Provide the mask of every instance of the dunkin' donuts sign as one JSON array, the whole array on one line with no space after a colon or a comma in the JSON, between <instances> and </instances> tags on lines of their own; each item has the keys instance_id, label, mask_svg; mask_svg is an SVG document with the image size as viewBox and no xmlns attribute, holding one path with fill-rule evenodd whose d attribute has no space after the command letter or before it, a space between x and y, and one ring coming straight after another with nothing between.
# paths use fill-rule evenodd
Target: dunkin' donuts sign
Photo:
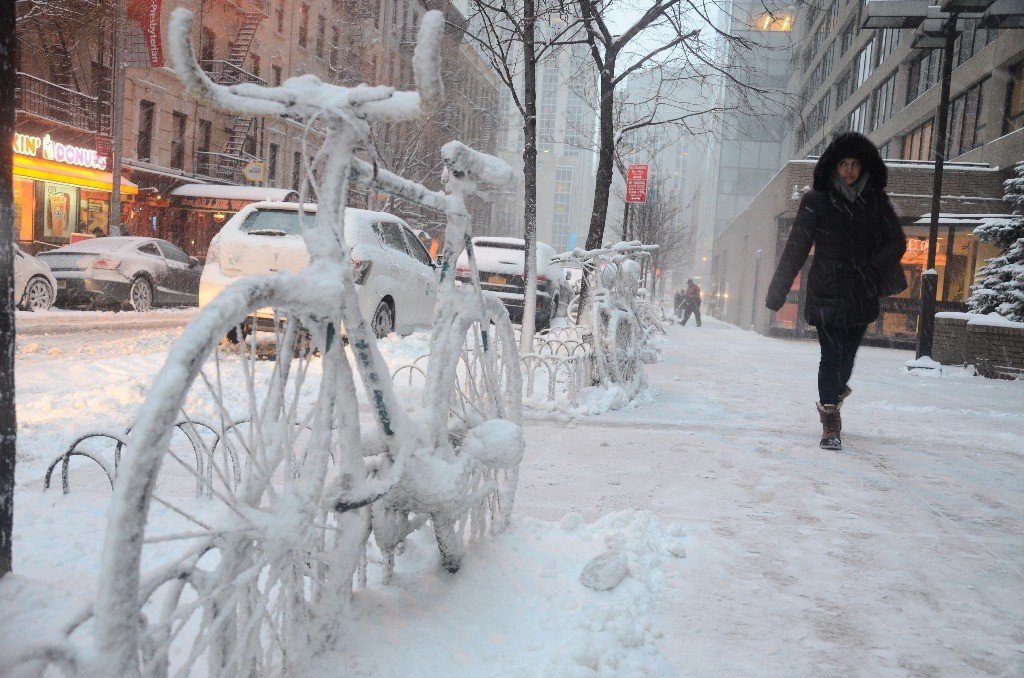
<instances>
[{"instance_id":1,"label":"dunkin' donuts sign","mask_svg":"<svg viewBox=\"0 0 1024 678\"><path fill-rule=\"evenodd\" d=\"M107 157L101 155L94 149L73 146L54 141L48 133L42 137L16 133L14 137L13 151L18 154L33 157L41 157L47 160L83 167L100 170L107 170Z\"/></svg>"}]
</instances>

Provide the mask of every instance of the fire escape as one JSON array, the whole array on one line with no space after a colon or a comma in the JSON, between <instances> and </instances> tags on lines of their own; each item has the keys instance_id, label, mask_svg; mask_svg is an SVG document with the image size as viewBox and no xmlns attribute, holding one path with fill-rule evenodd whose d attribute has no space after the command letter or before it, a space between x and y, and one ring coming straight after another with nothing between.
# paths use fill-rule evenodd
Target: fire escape
<instances>
[{"instance_id":1,"label":"fire escape","mask_svg":"<svg viewBox=\"0 0 1024 678\"><path fill-rule=\"evenodd\" d=\"M71 54L65 34L61 26L55 23L44 27L38 20L34 26L39 42L38 46L49 66L49 81L28 73L18 71L15 93L17 109L26 113L90 132L104 131L101 126L103 118L97 97L84 94L72 62Z\"/></svg>"},{"instance_id":2,"label":"fire escape","mask_svg":"<svg viewBox=\"0 0 1024 678\"><path fill-rule=\"evenodd\" d=\"M269 2L262 0L237 0L236 4L241 20L239 30L230 43L229 53L226 60L204 62L203 66L217 83L224 85L244 83L268 84L263 80L242 67L248 56L257 30L262 20L268 16ZM205 164L210 174L218 179L230 182L237 182L246 163L260 159L248 149L257 119L250 116L235 116L224 149L223 153L208 153L210 157Z\"/></svg>"}]
</instances>

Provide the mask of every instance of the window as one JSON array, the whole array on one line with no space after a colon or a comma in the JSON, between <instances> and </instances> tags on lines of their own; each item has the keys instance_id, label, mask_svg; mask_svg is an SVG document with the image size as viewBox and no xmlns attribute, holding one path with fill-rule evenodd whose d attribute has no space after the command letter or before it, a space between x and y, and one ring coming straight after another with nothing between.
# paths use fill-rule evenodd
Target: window
<instances>
[{"instance_id":1,"label":"window","mask_svg":"<svg viewBox=\"0 0 1024 678\"><path fill-rule=\"evenodd\" d=\"M946 157L951 158L961 155L981 145L985 126L984 119L981 114L984 102L984 90L988 77L969 88L950 103L950 110L949 131L947 136Z\"/></svg>"},{"instance_id":2,"label":"window","mask_svg":"<svg viewBox=\"0 0 1024 678\"><path fill-rule=\"evenodd\" d=\"M300 184L300 180L302 176L302 153L297 151L293 155L292 178L292 190L299 191Z\"/></svg>"},{"instance_id":3,"label":"window","mask_svg":"<svg viewBox=\"0 0 1024 678\"><path fill-rule=\"evenodd\" d=\"M792 30L794 19L793 15L788 13L770 12L766 12L755 18L754 23L755 30L770 32L788 32Z\"/></svg>"},{"instance_id":4,"label":"window","mask_svg":"<svg viewBox=\"0 0 1024 678\"><path fill-rule=\"evenodd\" d=\"M573 166L556 166L552 218L552 243L558 248L567 248L569 236L572 231L571 215L572 203L572 192L575 170Z\"/></svg>"},{"instance_id":5,"label":"window","mask_svg":"<svg viewBox=\"0 0 1024 678\"><path fill-rule=\"evenodd\" d=\"M273 76L272 80L273 86L280 86L282 82L282 67L278 65L272 65L272 72Z\"/></svg>"},{"instance_id":6,"label":"window","mask_svg":"<svg viewBox=\"0 0 1024 678\"><path fill-rule=\"evenodd\" d=\"M963 21L964 27L954 43L954 55L953 68L956 68L982 50L995 36L994 31L981 27L978 19L967 19Z\"/></svg>"},{"instance_id":7,"label":"window","mask_svg":"<svg viewBox=\"0 0 1024 678\"><path fill-rule=\"evenodd\" d=\"M149 242L139 246L137 249L140 253L156 257L160 257L161 255L155 243Z\"/></svg>"},{"instance_id":8,"label":"window","mask_svg":"<svg viewBox=\"0 0 1024 678\"><path fill-rule=\"evenodd\" d=\"M210 174L210 158L209 153L211 144L212 128L212 121L200 119L198 122L198 137L196 159L196 171L201 174Z\"/></svg>"},{"instance_id":9,"label":"window","mask_svg":"<svg viewBox=\"0 0 1024 678\"><path fill-rule=\"evenodd\" d=\"M1006 104L1004 116L1003 129L1003 134L1024 128L1024 59L1010 68L1010 79L1007 86Z\"/></svg>"},{"instance_id":10,"label":"window","mask_svg":"<svg viewBox=\"0 0 1024 678\"><path fill-rule=\"evenodd\" d=\"M172 113L172 125L173 131L171 139L171 152L170 167L181 170L184 169L184 149L186 134L187 116L176 111Z\"/></svg>"},{"instance_id":11,"label":"window","mask_svg":"<svg viewBox=\"0 0 1024 678\"><path fill-rule=\"evenodd\" d=\"M938 82L940 69L942 50L931 50L924 53L912 62L909 72L909 78L907 92L907 104L917 99Z\"/></svg>"},{"instance_id":12,"label":"window","mask_svg":"<svg viewBox=\"0 0 1024 678\"><path fill-rule=\"evenodd\" d=\"M215 42L216 44L215 33L209 28L204 26L201 33L200 62L207 62L215 60Z\"/></svg>"},{"instance_id":13,"label":"window","mask_svg":"<svg viewBox=\"0 0 1024 678\"><path fill-rule=\"evenodd\" d=\"M257 54L252 54L250 55L252 66L252 74L258 78L260 77L261 67L261 57Z\"/></svg>"},{"instance_id":14,"label":"window","mask_svg":"<svg viewBox=\"0 0 1024 678\"><path fill-rule=\"evenodd\" d=\"M304 48L307 47L308 41L308 27L310 10L310 6L307 4L300 4L300 18L298 30L298 42L299 46Z\"/></svg>"},{"instance_id":15,"label":"window","mask_svg":"<svg viewBox=\"0 0 1024 678\"><path fill-rule=\"evenodd\" d=\"M192 264L190 258L186 253L176 246L170 243L164 242L157 242L160 251L166 259L188 265Z\"/></svg>"},{"instance_id":16,"label":"window","mask_svg":"<svg viewBox=\"0 0 1024 678\"><path fill-rule=\"evenodd\" d=\"M838 80L836 86L836 102L837 106L841 106L852 94L855 88L854 83L855 74L852 68L844 73Z\"/></svg>"},{"instance_id":17,"label":"window","mask_svg":"<svg viewBox=\"0 0 1024 678\"><path fill-rule=\"evenodd\" d=\"M903 138L901 158L908 160L931 160L931 151L933 127L933 119L929 119L906 134Z\"/></svg>"},{"instance_id":18,"label":"window","mask_svg":"<svg viewBox=\"0 0 1024 678\"><path fill-rule=\"evenodd\" d=\"M275 10L275 28L278 33L284 33L285 13L284 0L277 0Z\"/></svg>"},{"instance_id":19,"label":"window","mask_svg":"<svg viewBox=\"0 0 1024 678\"><path fill-rule=\"evenodd\" d=\"M845 54L851 48L856 33L855 20L851 20L844 28L839 40L840 46L840 53Z\"/></svg>"},{"instance_id":20,"label":"window","mask_svg":"<svg viewBox=\"0 0 1024 678\"><path fill-rule=\"evenodd\" d=\"M152 146L153 127L155 107L153 102L145 100L141 100L139 104L138 133L137 137L136 156L138 160L145 161L149 161L153 158L151 152Z\"/></svg>"},{"instance_id":21,"label":"window","mask_svg":"<svg viewBox=\"0 0 1024 678\"><path fill-rule=\"evenodd\" d=\"M879 31L878 36L878 63L880 63L887 57L894 52L899 43L900 37L900 29L884 29Z\"/></svg>"},{"instance_id":22,"label":"window","mask_svg":"<svg viewBox=\"0 0 1024 678\"><path fill-rule=\"evenodd\" d=\"M870 41L856 57L856 87L860 87L871 75L875 67L874 54L874 41Z\"/></svg>"},{"instance_id":23,"label":"window","mask_svg":"<svg viewBox=\"0 0 1024 678\"><path fill-rule=\"evenodd\" d=\"M868 112L870 102L867 98L849 114L847 130L862 133L866 132Z\"/></svg>"},{"instance_id":24,"label":"window","mask_svg":"<svg viewBox=\"0 0 1024 678\"><path fill-rule=\"evenodd\" d=\"M374 229L378 234L385 245L403 253L407 253L406 246L399 224L392 222L375 222Z\"/></svg>"},{"instance_id":25,"label":"window","mask_svg":"<svg viewBox=\"0 0 1024 678\"><path fill-rule=\"evenodd\" d=\"M406 228L401 228L402 232L405 238L407 251L411 254L414 259L427 266L432 266L432 261L422 242L419 239L412 231Z\"/></svg>"},{"instance_id":26,"label":"window","mask_svg":"<svg viewBox=\"0 0 1024 678\"><path fill-rule=\"evenodd\" d=\"M268 149L268 155L267 172L268 184L272 186L276 186L277 176L278 161L279 151L279 145L275 143L270 143Z\"/></svg>"},{"instance_id":27,"label":"window","mask_svg":"<svg viewBox=\"0 0 1024 678\"><path fill-rule=\"evenodd\" d=\"M338 26L331 26L331 39L329 57L329 64L332 69L338 69L340 60L340 32Z\"/></svg>"},{"instance_id":28,"label":"window","mask_svg":"<svg viewBox=\"0 0 1024 678\"><path fill-rule=\"evenodd\" d=\"M322 15L317 16L317 30L315 51L317 56L320 58L324 58L325 54L326 30L326 18Z\"/></svg>"},{"instance_id":29,"label":"window","mask_svg":"<svg viewBox=\"0 0 1024 678\"><path fill-rule=\"evenodd\" d=\"M894 74L875 90L873 96L873 115L871 127L872 131L877 128L888 120L892 112L896 81Z\"/></svg>"}]
</instances>

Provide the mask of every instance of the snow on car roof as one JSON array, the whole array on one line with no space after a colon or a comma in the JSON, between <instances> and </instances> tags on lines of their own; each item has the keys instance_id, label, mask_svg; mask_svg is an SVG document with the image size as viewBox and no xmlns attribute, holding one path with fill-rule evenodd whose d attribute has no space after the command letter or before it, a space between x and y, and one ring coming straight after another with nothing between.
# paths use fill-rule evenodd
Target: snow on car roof
<instances>
[{"instance_id":1,"label":"snow on car roof","mask_svg":"<svg viewBox=\"0 0 1024 678\"><path fill-rule=\"evenodd\" d=\"M132 245L138 245L148 242L155 242L160 240L155 238L132 236L107 236L87 239L46 252L39 253L45 255L54 252L77 252L82 251L86 252L100 250L113 250Z\"/></svg>"},{"instance_id":2,"label":"snow on car roof","mask_svg":"<svg viewBox=\"0 0 1024 678\"><path fill-rule=\"evenodd\" d=\"M391 221L399 223L405 223L401 218L388 213L351 207L345 207L346 220L355 219L362 221ZM251 210L265 210L298 211L300 203L294 202L282 202L262 201L246 206ZM307 213L317 213L317 205L313 203L306 203L303 207Z\"/></svg>"},{"instance_id":3,"label":"snow on car roof","mask_svg":"<svg viewBox=\"0 0 1024 678\"><path fill-rule=\"evenodd\" d=\"M220 185L212 184L187 184L171 190L170 195L180 197L188 197L246 201L270 201L279 202L293 200L298 197L298 193L290 189L271 188L256 186Z\"/></svg>"}]
</instances>

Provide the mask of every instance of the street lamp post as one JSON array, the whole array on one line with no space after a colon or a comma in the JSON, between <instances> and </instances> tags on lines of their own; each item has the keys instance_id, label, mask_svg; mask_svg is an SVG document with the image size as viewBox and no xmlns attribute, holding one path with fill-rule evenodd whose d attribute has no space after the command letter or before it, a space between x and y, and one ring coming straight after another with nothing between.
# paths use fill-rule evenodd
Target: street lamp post
<instances>
[{"instance_id":1,"label":"street lamp post","mask_svg":"<svg viewBox=\"0 0 1024 678\"><path fill-rule=\"evenodd\" d=\"M941 7L929 6L929 0L871 0L867 3L862 26L866 29L916 29L912 46L916 49L943 49L943 57L939 100L935 116L934 171L927 259L927 269L923 276L916 354L918 358L932 355L934 322L938 285L938 274L935 268L947 135L951 77L955 41L961 30L960 22L968 18L981 20L983 26L1003 29L1024 27L1024 0L941 0Z\"/></svg>"}]
</instances>

